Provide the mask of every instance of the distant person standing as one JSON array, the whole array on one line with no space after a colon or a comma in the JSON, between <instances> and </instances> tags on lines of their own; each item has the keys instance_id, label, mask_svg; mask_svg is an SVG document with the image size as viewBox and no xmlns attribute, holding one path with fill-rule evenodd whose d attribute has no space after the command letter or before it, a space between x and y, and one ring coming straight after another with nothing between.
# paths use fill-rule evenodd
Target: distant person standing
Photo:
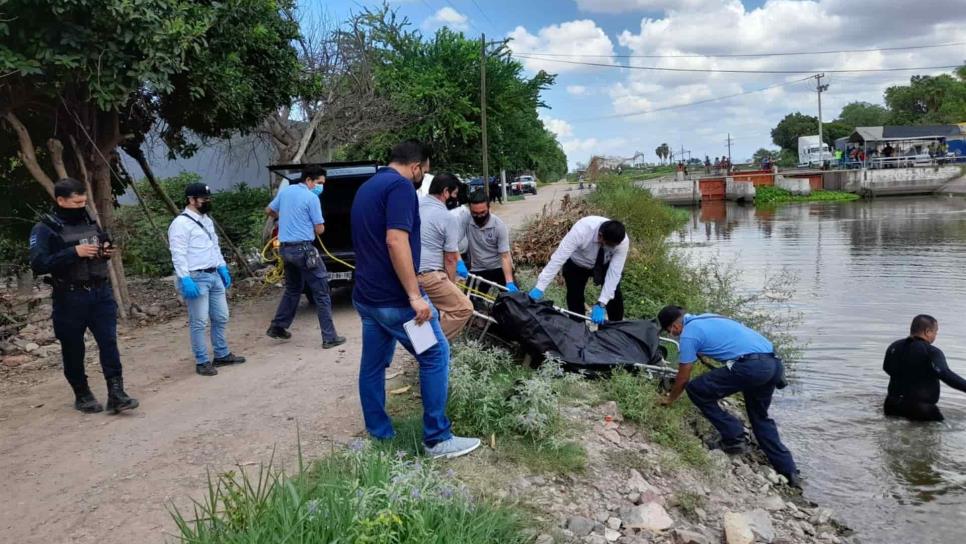
<instances>
[{"instance_id":1,"label":"distant person standing","mask_svg":"<svg viewBox=\"0 0 966 544\"><path fill-rule=\"evenodd\" d=\"M910 335L891 344L885 354L883 369L889 376L888 393L884 403L884 413L889 416L896 416L919 421L943 421L944 417L937 405L940 397L940 381L961 392L966 392L966 380L950 369L943 352L933 345L938 335L939 328L938 321L930 315L921 314L914 318L910 327Z\"/></svg>"},{"instance_id":2,"label":"distant person standing","mask_svg":"<svg viewBox=\"0 0 966 544\"><path fill-rule=\"evenodd\" d=\"M478 191L470 195L469 208L469 216L464 216L463 230L467 238L470 261L469 272L491 282L505 286L510 293L519 291L514 279L513 265L511 255L508 229L501 219L491 213L489 204L483 194Z\"/></svg>"},{"instance_id":3,"label":"distant person standing","mask_svg":"<svg viewBox=\"0 0 966 544\"><path fill-rule=\"evenodd\" d=\"M427 454L434 458L450 458L468 454L480 446L480 439L454 436L445 413L448 391L450 349L440 325L438 314L420 288L416 273L421 257L421 225L417 193L430 163L428 150L417 141L405 141L393 147L388 166L382 168L359 188L353 203L351 213L352 240L356 255L356 279L353 291L353 302L362 320L362 350L359 380L359 392L366 429L370 436L378 440L391 439L395 434L392 422L386 410L385 373L393 359L397 342L415 357L419 365L420 392L423 408L423 441ZM418 325L430 324L436 343L417 354L405 327L411 321Z\"/></svg>"},{"instance_id":4,"label":"distant person standing","mask_svg":"<svg viewBox=\"0 0 966 544\"><path fill-rule=\"evenodd\" d=\"M55 207L53 213L44 216L31 232L29 244L30 263L35 275L49 274L52 287L52 316L54 333L61 345L64 374L75 395L74 408L85 413L101 412L105 409L96 399L90 389L85 371L85 332L90 330L98 347L100 365L108 390L107 411L115 413L139 407L137 400L128 396L123 387L122 368L117 342L116 323L117 305L114 298L108 269L113 247L109 237L87 213L86 184L73 178L64 178L54 184Z\"/></svg>"},{"instance_id":5,"label":"distant person standing","mask_svg":"<svg viewBox=\"0 0 966 544\"><path fill-rule=\"evenodd\" d=\"M704 164L705 174L710 174L711 172L711 168L712 164L708 156L705 156Z\"/></svg>"},{"instance_id":6,"label":"distant person standing","mask_svg":"<svg viewBox=\"0 0 966 544\"><path fill-rule=\"evenodd\" d=\"M598 300L591 312L591 319L596 324L604 324L605 316L612 321L624 320L624 304L620 284L624 267L630 246L630 241L625 228L621 222L598 216L589 216L578 220L563 239L538 277L536 287L529 292L530 296L536 300L542 299L545 290L561 270L566 284L568 311L583 315L585 312L585 293L587 282L592 278L595 285L602 286Z\"/></svg>"},{"instance_id":7,"label":"distant person standing","mask_svg":"<svg viewBox=\"0 0 966 544\"><path fill-rule=\"evenodd\" d=\"M783 361L775 355L772 343L760 334L738 322L715 314L690 315L679 306L666 306L659 313L657 318L661 329L678 338L680 347L678 372L671 391L661 404L670 405L686 390L690 399L721 435L721 450L732 455L747 452L748 444L743 423L718 405L721 399L739 392L743 393L746 411L753 431L760 447L775 470L788 479L790 486L801 487L799 474L791 453L781 441L775 421L769 417L768 411L775 389L785 387ZM706 356L722 362L722 366L691 380L692 369L699 356Z\"/></svg>"},{"instance_id":8,"label":"distant person standing","mask_svg":"<svg viewBox=\"0 0 966 544\"><path fill-rule=\"evenodd\" d=\"M421 252L418 273L419 284L440 314L440 325L448 340L454 341L473 314L473 304L455 283L459 258L459 246L462 230L458 223L458 218L447 210L447 202L457 201L461 183L453 174L444 173L436 176L431 182L428 194L419 198L419 213L421 225Z\"/></svg>"},{"instance_id":9,"label":"distant person standing","mask_svg":"<svg viewBox=\"0 0 966 544\"><path fill-rule=\"evenodd\" d=\"M325 169L313 167L305 170L298 181L281 190L266 209L266 214L279 219L278 237L281 256L284 263L285 284L284 292L276 313L266 334L271 338L288 339L292 334L287 330L293 321L302 292L307 285L314 299L323 341L322 348L329 349L345 343L345 338L337 334L332 318L331 299L326 268L318 251L313 244L316 238L324 232L324 220L322 214L320 197L325 183Z\"/></svg>"},{"instance_id":10,"label":"distant person standing","mask_svg":"<svg viewBox=\"0 0 966 544\"><path fill-rule=\"evenodd\" d=\"M235 355L229 350L225 332L229 318L229 309L225 291L233 284L230 272L221 252L218 236L209 213L211 209L211 192L205 183L190 183L185 190L186 206L183 212L171 222L168 232L169 248L181 295L185 298L189 320L190 341L196 364L196 372L204 377L218 374L216 367L244 363L246 359ZM205 333L210 320L210 334L214 358L209 360Z\"/></svg>"},{"instance_id":11,"label":"distant person standing","mask_svg":"<svg viewBox=\"0 0 966 544\"><path fill-rule=\"evenodd\" d=\"M714 164L714 173L719 175L721 167L721 162L720 158L716 157Z\"/></svg>"}]
</instances>

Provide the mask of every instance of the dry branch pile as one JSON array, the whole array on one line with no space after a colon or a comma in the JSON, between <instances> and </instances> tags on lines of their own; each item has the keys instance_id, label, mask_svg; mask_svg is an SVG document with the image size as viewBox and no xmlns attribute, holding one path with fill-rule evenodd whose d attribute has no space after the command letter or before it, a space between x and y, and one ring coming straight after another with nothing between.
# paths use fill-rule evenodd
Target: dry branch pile
<instances>
[{"instance_id":1,"label":"dry branch pile","mask_svg":"<svg viewBox=\"0 0 966 544\"><path fill-rule=\"evenodd\" d=\"M546 264L560 242L574 224L581 218L591 214L590 206L582 199L576 199L564 194L558 209L549 209L545 205L540 215L522 228L517 234L513 243L512 253L516 265L541 266Z\"/></svg>"}]
</instances>

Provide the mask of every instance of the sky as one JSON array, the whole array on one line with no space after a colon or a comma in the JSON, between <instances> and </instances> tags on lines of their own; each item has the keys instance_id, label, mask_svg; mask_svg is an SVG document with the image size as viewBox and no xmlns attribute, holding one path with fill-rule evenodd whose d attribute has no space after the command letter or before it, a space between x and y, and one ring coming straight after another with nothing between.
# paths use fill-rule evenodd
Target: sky
<instances>
[{"instance_id":1,"label":"sky","mask_svg":"<svg viewBox=\"0 0 966 544\"><path fill-rule=\"evenodd\" d=\"M546 126L556 134L572 167L597 155L631 157L641 151L646 162L656 162L655 148L663 143L699 158L725 156L730 134L733 161L744 161L761 147L774 148L769 132L789 112L818 115L816 79L802 80L824 70L868 70L945 66L966 63L966 0L922 0L915 2L884 0L547 0L395 0L390 3L427 36L444 26L475 37L484 32L488 40L510 38L509 46L532 75L541 69L558 75L555 86L543 94L548 108L540 112ZM855 100L883 104L882 93L888 86L906 83L913 74L939 74L951 69L850 73L826 73L827 92L822 93L822 120L833 121L844 105ZM339 21L361 6L382 4L357 0L328 0L321 8L332 21ZM720 73L646 70L643 66L675 69L758 70L806 72L790 74ZM764 56L720 57L726 55L843 51L853 52ZM951 46L882 51L886 48L930 46L955 43Z\"/></svg>"}]
</instances>

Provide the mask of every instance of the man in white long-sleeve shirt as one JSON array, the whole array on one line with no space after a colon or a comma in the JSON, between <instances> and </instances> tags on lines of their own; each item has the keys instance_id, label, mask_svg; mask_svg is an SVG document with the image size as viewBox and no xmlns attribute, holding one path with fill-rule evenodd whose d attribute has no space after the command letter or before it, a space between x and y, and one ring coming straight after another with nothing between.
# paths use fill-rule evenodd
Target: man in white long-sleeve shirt
<instances>
[{"instance_id":1,"label":"man in white long-sleeve shirt","mask_svg":"<svg viewBox=\"0 0 966 544\"><path fill-rule=\"evenodd\" d=\"M226 290L232 282L229 270L221 252L214 224L208 213L211 207L211 194L208 186L202 183L192 183L185 188L186 208L170 224L168 234L169 247L180 293L185 299L188 310L191 346L196 362L196 372L201 375L212 376L217 374L216 366L245 363L245 358L234 355L228 348L225 332L229 317ZM210 333L214 356L213 360L209 359L205 332L210 319Z\"/></svg>"},{"instance_id":2,"label":"man in white long-sleeve shirt","mask_svg":"<svg viewBox=\"0 0 966 544\"><path fill-rule=\"evenodd\" d=\"M621 222L598 216L588 216L578 221L564 238L539 276L536 287L529 293L531 297L538 300L543 296L545 290L561 269L566 284L568 311L580 314L585 314L585 290L588 279L593 278L596 285L602 285L601 294L591 313L592 322L599 324L605 322L605 308L607 319L614 321L623 320L624 307L620 284L624 265L629 251L630 243L624 226Z\"/></svg>"}]
</instances>

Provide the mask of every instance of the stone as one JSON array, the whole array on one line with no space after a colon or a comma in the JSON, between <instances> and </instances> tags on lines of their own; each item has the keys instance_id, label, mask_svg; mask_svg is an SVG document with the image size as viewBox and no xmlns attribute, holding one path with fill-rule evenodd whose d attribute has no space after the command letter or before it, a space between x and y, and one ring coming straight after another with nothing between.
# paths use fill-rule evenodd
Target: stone
<instances>
[{"instance_id":1,"label":"stone","mask_svg":"<svg viewBox=\"0 0 966 544\"><path fill-rule=\"evenodd\" d=\"M34 342L27 342L23 347L24 351L28 352L29 353L39 349L40 345Z\"/></svg>"},{"instance_id":2,"label":"stone","mask_svg":"<svg viewBox=\"0 0 966 544\"><path fill-rule=\"evenodd\" d=\"M629 493L626 495L626 499L633 504L640 504L640 493L639 493L633 492L635 493Z\"/></svg>"},{"instance_id":3,"label":"stone","mask_svg":"<svg viewBox=\"0 0 966 544\"><path fill-rule=\"evenodd\" d=\"M612 429L601 429L599 433L603 438L616 445L621 445L621 437L619 433Z\"/></svg>"},{"instance_id":4,"label":"stone","mask_svg":"<svg viewBox=\"0 0 966 544\"><path fill-rule=\"evenodd\" d=\"M608 528L616 530L620 528L622 524L622 519L615 517L611 517L606 520L606 524Z\"/></svg>"},{"instance_id":5,"label":"stone","mask_svg":"<svg viewBox=\"0 0 966 544\"><path fill-rule=\"evenodd\" d=\"M833 513L830 509L826 508L817 508L808 521L813 525L823 525L828 523L832 519Z\"/></svg>"},{"instance_id":6,"label":"stone","mask_svg":"<svg viewBox=\"0 0 966 544\"><path fill-rule=\"evenodd\" d=\"M761 507L765 510L772 512L780 511L785 509L785 503L782 498L776 495L770 495L761 500Z\"/></svg>"},{"instance_id":7,"label":"stone","mask_svg":"<svg viewBox=\"0 0 966 544\"><path fill-rule=\"evenodd\" d=\"M816 531L815 527L809 522L802 520L804 521L800 521L800 526L804 532L808 535L815 535Z\"/></svg>"},{"instance_id":8,"label":"stone","mask_svg":"<svg viewBox=\"0 0 966 544\"><path fill-rule=\"evenodd\" d=\"M775 484L780 484L780 476L775 470L770 467L768 467L765 472L765 476L770 483Z\"/></svg>"},{"instance_id":9,"label":"stone","mask_svg":"<svg viewBox=\"0 0 966 544\"><path fill-rule=\"evenodd\" d=\"M699 521L703 522L706 521L708 516L706 512L703 508L698 507L694 509L694 511L695 515Z\"/></svg>"},{"instance_id":10,"label":"stone","mask_svg":"<svg viewBox=\"0 0 966 544\"><path fill-rule=\"evenodd\" d=\"M550 535L545 533L537 536L533 544L555 544L554 538Z\"/></svg>"},{"instance_id":11,"label":"stone","mask_svg":"<svg viewBox=\"0 0 966 544\"><path fill-rule=\"evenodd\" d=\"M588 536L593 530L595 525L594 521L588 518L580 516L573 516L567 520L566 527L567 529L577 536Z\"/></svg>"},{"instance_id":12,"label":"stone","mask_svg":"<svg viewBox=\"0 0 966 544\"><path fill-rule=\"evenodd\" d=\"M726 512L723 519L726 544L753 544L755 536L744 515L733 512Z\"/></svg>"},{"instance_id":13,"label":"stone","mask_svg":"<svg viewBox=\"0 0 966 544\"><path fill-rule=\"evenodd\" d=\"M762 541L770 544L775 538L775 530L770 516L768 512L762 509L756 509L744 514L749 526L754 534Z\"/></svg>"},{"instance_id":14,"label":"stone","mask_svg":"<svg viewBox=\"0 0 966 544\"><path fill-rule=\"evenodd\" d=\"M645 529L654 532L659 532L667 530L673 526L673 520L668 514L664 507L654 502L650 502L642 505L626 508L621 513L621 517L626 528L635 529Z\"/></svg>"},{"instance_id":15,"label":"stone","mask_svg":"<svg viewBox=\"0 0 966 544\"><path fill-rule=\"evenodd\" d=\"M17 367L25 363L30 361L31 357L27 355L5 355L2 360L2 365L6 367L11 368Z\"/></svg>"},{"instance_id":16,"label":"stone","mask_svg":"<svg viewBox=\"0 0 966 544\"><path fill-rule=\"evenodd\" d=\"M584 542L587 544L606 544L608 542L604 536L597 534L592 534L584 538Z\"/></svg>"},{"instance_id":17,"label":"stone","mask_svg":"<svg viewBox=\"0 0 966 544\"><path fill-rule=\"evenodd\" d=\"M609 512L605 510L601 510L596 513L594 519L598 522L602 523L607 522L610 517L611 517Z\"/></svg>"},{"instance_id":18,"label":"stone","mask_svg":"<svg viewBox=\"0 0 966 544\"><path fill-rule=\"evenodd\" d=\"M654 487L640 474L640 472L634 469L630 469L630 475L626 483L627 488L631 492L637 492L643 494L649 491L656 491Z\"/></svg>"},{"instance_id":19,"label":"stone","mask_svg":"<svg viewBox=\"0 0 966 544\"><path fill-rule=\"evenodd\" d=\"M622 422L623 420L622 414L615 401L608 401L598 407L598 410L603 414L605 418L609 417L611 421Z\"/></svg>"},{"instance_id":20,"label":"stone","mask_svg":"<svg viewBox=\"0 0 966 544\"><path fill-rule=\"evenodd\" d=\"M678 529L674 529L674 534L675 542L678 544L712 544L712 539L705 535L698 532Z\"/></svg>"},{"instance_id":21,"label":"stone","mask_svg":"<svg viewBox=\"0 0 966 544\"><path fill-rule=\"evenodd\" d=\"M162 313L162 309L160 305L156 304L153 304L144 309L144 311L148 316L155 317Z\"/></svg>"},{"instance_id":22,"label":"stone","mask_svg":"<svg viewBox=\"0 0 966 544\"><path fill-rule=\"evenodd\" d=\"M606 541L611 542L615 542L620 539L622 535L619 531L608 528L604 532L604 537Z\"/></svg>"},{"instance_id":23,"label":"stone","mask_svg":"<svg viewBox=\"0 0 966 544\"><path fill-rule=\"evenodd\" d=\"M789 523L790 529L791 527L792 534L798 538L805 538L805 532L800 524L794 521Z\"/></svg>"}]
</instances>

